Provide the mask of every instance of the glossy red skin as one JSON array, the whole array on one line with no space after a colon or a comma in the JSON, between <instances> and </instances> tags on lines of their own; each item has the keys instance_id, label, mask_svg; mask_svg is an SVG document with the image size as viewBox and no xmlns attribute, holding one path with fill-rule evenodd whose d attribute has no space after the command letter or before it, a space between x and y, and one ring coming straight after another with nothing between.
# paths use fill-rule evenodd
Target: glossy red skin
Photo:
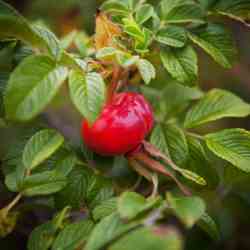
<instances>
[{"instance_id":1,"label":"glossy red skin","mask_svg":"<svg viewBox=\"0 0 250 250\"><path fill-rule=\"evenodd\" d=\"M116 94L110 103L106 105L100 115L91 127L86 120L83 120L82 127L82 135L85 143L90 149L99 154L108 156L121 155L125 154L136 148L149 133L153 126L153 113L150 105L141 94L129 92L123 92L125 93Z\"/></svg>"}]
</instances>

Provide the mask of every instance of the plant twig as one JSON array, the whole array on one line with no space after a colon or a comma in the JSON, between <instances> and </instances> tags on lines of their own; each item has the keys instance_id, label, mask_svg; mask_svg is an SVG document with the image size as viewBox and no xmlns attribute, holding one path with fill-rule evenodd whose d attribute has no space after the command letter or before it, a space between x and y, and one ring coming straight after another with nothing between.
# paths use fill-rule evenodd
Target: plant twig
<instances>
[{"instance_id":1,"label":"plant twig","mask_svg":"<svg viewBox=\"0 0 250 250\"><path fill-rule=\"evenodd\" d=\"M112 75L112 79L108 89L107 98L107 102L110 102L112 100L113 96L116 91L118 86L119 80L121 74L121 70L120 66L115 65L113 71Z\"/></svg>"},{"instance_id":2,"label":"plant twig","mask_svg":"<svg viewBox=\"0 0 250 250\"><path fill-rule=\"evenodd\" d=\"M22 195L20 192L7 206L2 209L3 210L7 213L6 214L17 204L22 197Z\"/></svg>"}]
</instances>

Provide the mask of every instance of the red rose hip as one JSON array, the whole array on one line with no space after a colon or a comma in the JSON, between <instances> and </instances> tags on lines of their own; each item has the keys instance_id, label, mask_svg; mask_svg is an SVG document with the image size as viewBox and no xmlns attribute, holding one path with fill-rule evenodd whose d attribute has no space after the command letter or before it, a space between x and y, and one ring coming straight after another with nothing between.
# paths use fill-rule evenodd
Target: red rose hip
<instances>
[{"instance_id":1,"label":"red rose hip","mask_svg":"<svg viewBox=\"0 0 250 250\"><path fill-rule=\"evenodd\" d=\"M101 113L94 123L91 125L85 120L83 120L82 127L82 134L85 144L93 151L102 155L112 156L113 155L123 155L135 149L144 139L153 127L153 113L150 105L141 94L129 92L125 92L123 93L115 94L111 102L104 107Z\"/></svg>"}]
</instances>

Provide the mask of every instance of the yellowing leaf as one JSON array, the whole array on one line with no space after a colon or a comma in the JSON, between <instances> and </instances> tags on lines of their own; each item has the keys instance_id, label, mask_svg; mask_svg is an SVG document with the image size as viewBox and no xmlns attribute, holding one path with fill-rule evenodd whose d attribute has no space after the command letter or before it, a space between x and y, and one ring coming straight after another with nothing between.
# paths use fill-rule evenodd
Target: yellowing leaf
<instances>
[{"instance_id":1,"label":"yellowing leaf","mask_svg":"<svg viewBox=\"0 0 250 250\"><path fill-rule=\"evenodd\" d=\"M95 42L95 46L97 50L98 50L105 47L115 47L113 41L114 36L118 36L121 35L121 30L118 25L114 24L111 20L110 21L107 15L101 12L102 13L98 13L96 19L96 27Z\"/></svg>"}]
</instances>

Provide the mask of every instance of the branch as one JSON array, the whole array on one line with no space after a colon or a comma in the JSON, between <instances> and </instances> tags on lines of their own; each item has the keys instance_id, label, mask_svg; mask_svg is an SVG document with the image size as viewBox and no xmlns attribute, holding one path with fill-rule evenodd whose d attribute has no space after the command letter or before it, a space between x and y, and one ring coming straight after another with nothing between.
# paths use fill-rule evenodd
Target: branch
<instances>
[{"instance_id":1,"label":"branch","mask_svg":"<svg viewBox=\"0 0 250 250\"><path fill-rule=\"evenodd\" d=\"M107 98L107 102L110 102L112 100L113 96L117 89L120 77L122 70L120 66L114 65L114 67L112 75L112 79L108 89Z\"/></svg>"}]
</instances>

